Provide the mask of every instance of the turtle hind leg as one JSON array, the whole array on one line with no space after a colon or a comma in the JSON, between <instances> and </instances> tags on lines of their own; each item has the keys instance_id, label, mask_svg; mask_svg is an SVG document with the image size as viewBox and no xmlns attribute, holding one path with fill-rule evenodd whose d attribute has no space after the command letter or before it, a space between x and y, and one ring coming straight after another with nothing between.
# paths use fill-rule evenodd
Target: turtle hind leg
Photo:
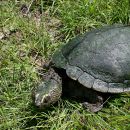
<instances>
[{"instance_id":1,"label":"turtle hind leg","mask_svg":"<svg viewBox=\"0 0 130 130\"><path fill-rule=\"evenodd\" d=\"M107 95L107 93L104 97L104 95L97 95L97 97L95 101L90 103L91 102L86 102L86 101L82 103L82 106L88 110L88 111L92 112L96 112L100 111L103 107L103 106L111 97L111 95Z\"/></svg>"},{"instance_id":2,"label":"turtle hind leg","mask_svg":"<svg viewBox=\"0 0 130 130\"><path fill-rule=\"evenodd\" d=\"M69 78L66 74L65 72L63 75L65 77L62 77L63 82L62 83L63 88L62 88L63 90L62 97L68 97L77 101L80 103L82 103L83 107L87 109L89 111L93 112L97 112L102 109L104 102L108 96L106 93L104 94L91 89L86 87L82 85L77 81L75 81Z\"/></svg>"},{"instance_id":3,"label":"turtle hind leg","mask_svg":"<svg viewBox=\"0 0 130 130\"><path fill-rule=\"evenodd\" d=\"M91 112L96 112L100 111L103 107L103 103L104 105L103 101L103 97L101 96L97 96L97 101L93 103L85 102L82 103L83 108L84 108Z\"/></svg>"}]
</instances>

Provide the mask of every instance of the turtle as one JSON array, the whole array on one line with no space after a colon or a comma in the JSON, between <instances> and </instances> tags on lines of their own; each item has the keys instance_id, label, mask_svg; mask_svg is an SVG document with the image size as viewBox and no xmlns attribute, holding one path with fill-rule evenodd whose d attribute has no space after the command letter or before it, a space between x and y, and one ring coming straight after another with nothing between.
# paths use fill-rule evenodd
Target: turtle
<instances>
[{"instance_id":1,"label":"turtle","mask_svg":"<svg viewBox=\"0 0 130 130\"><path fill-rule=\"evenodd\" d=\"M89 111L96 112L102 109L104 103L106 99L107 95L121 93L130 91L130 27L127 25L109 25L95 29L92 30L79 35L72 39L66 44L62 46L56 51L52 57L51 61L48 66L47 65L48 70L45 74L45 79L38 87L34 89L32 94L34 105L41 109L44 109L55 103L60 99L62 95L65 95L79 99L81 98L83 99L82 103L84 107L88 109Z\"/></svg>"}]
</instances>

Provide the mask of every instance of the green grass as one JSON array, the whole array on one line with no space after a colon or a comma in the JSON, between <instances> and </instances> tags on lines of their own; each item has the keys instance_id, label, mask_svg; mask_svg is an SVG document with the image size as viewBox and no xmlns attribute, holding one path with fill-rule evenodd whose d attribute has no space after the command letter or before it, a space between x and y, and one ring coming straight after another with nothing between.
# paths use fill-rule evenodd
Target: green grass
<instances>
[{"instance_id":1,"label":"green grass","mask_svg":"<svg viewBox=\"0 0 130 130\"><path fill-rule=\"evenodd\" d=\"M83 33L94 28L108 24L121 23L126 24L130 24L130 5L129 0L75 0L57 0L46 2L48 1L43 0L35 2L31 5L30 11L28 16L23 16L20 10L22 4L26 4L29 6L31 2L22 0L18 2L14 0L10 1L6 0L4 1L0 1L0 35L3 34L7 36L0 41L0 130L8 130L31 129L37 130L41 129L46 130L130 130L130 93L121 94L114 98L111 98L100 112L96 113L91 113L84 110L80 104L74 101L67 99L62 99L56 104L45 111L40 111L35 108L32 103L31 98L31 90L41 82L39 71L42 72L42 64L47 60L51 58L51 56L58 47L65 43L70 39L75 36ZM37 14L37 20L36 15L38 8L43 13L40 15Z\"/></svg>"}]
</instances>

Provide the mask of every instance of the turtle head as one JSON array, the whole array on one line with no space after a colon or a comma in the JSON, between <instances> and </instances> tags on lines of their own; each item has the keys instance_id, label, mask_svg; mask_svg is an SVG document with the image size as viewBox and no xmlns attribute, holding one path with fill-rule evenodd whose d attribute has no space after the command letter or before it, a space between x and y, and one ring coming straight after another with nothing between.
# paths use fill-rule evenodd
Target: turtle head
<instances>
[{"instance_id":1,"label":"turtle head","mask_svg":"<svg viewBox=\"0 0 130 130\"><path fill-rule=\"evenodd\" d=\"M52 104L53 104L58 101L61 95L62 91L61 83L60 83L53 79L51 79L47 81L42 83L34 90L32 95L34 102L35 105L41 109L43 109L50 106Z\"/></svg>"}]
</instances>

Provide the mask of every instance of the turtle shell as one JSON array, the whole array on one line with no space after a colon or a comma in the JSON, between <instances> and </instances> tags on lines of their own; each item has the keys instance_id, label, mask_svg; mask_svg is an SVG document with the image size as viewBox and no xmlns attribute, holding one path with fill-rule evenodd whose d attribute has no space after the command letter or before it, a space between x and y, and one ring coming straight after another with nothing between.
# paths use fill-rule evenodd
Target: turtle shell
<instances>
[{"instance_id":1,"label":"turtle shell","mask_svg":"<svg viewBox=\"0 0 130 130\"><path fill-rule=\"evenodd\" d=\"M118 93L130 91L130 26L127 26L119 25L117 26L111 26L103 27L99 29L95 29L82 35L78 36L70 41L65 45L58 50L53 56L52 61L53 62L55 67L65 69L67 74L71 79L76 80L81 84L88 88L92 88L93 89L101 92Z\"/></svg>"}]
</instances>

